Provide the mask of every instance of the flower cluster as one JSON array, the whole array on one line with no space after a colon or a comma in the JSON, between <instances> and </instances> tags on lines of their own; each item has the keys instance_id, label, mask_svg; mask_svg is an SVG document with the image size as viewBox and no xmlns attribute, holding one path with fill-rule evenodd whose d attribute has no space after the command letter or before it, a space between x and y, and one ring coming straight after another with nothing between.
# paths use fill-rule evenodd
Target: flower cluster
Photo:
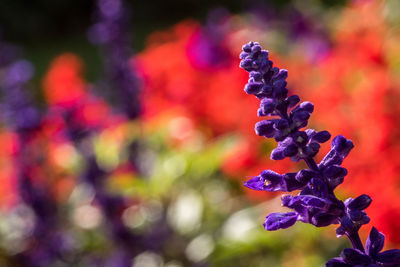
<instances>
[{"instance_id":1,"label":"flower cluster","mask_svg":"<svg viewBox=\"0 0 400 267\"><path fill-rule=\"evenodd\" d=\"M366 195L362 195L354 199L350 198L343 202L335 197L334 189L343 182L344 178L347 174L347 170L340 165L354 146L352 141L340 135L336 136L331 142L331 149L318 165L313 158L319 152L320 144L330 140L330 133L326 131L317 132L311 129L302 130L307 124L314 107L311 102L303 102L299 104L300 98L296 95L288 96L288 90L286 86L287 71L273 66L273 62L268 58L268 51L262 50L260 44L253 42L243 45L243 51L240 55L241 62L239 66L250 73L250 78L244 89L246 93L254 95L262 101L257 115L273 117L257 123L254 130L258 135L275 139L279 144L271 153L271 159L280 160L288 157L293 161L304 160L308 167L295 173L278 174L270 170L265 170L259 175L246 182L245 186L255 190L290 192L296 190L301 190L298 195L286 195L282 197L282 205L293 210L293 212L281 213L272 213L267 216L264 225L265 229L270 231L287 228L299 221L321 227L333 224L340 224L337 230L337 236L345 235L351 240L354 249L345 249L340 258L333 259L328 262L326 266L354 266L360 264L381 264L379 266L393 266L400 264L400 250L392 250L376 254L382 249L384 237L374 227L366 244L366 252L358 234L359 227L369 222L369 218L364 211L370 204L372 199Z\"/></svg>"}]
</instances>

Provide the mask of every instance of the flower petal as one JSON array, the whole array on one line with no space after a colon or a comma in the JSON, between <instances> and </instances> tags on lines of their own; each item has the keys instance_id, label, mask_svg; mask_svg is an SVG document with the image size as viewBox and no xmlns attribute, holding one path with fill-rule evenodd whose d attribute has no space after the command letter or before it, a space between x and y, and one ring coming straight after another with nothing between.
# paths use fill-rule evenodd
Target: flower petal
<instances>
[{"instance_id":1,"label":"flower petal","mask_svg":"<svg viewBox=\"0 0 400 267\"><path fill-rule=\"evenodd\" d=\"M381 233L374 227L373 226L366 242L366 253L372 257L375 257L382 249L384 245L385 237L382 233Z\"/></svg>"}]
</instances>

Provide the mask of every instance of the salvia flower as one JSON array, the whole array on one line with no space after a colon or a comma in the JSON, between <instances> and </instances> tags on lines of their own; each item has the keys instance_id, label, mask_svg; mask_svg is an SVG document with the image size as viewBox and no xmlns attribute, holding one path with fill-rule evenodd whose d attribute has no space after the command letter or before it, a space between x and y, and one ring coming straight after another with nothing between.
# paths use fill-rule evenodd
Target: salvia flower
<instances>
[{"instance_id":1,"label":"salvia flower","mask_svg":"<svg viewBox=\"0 0 400 267\"><path fill-rule=\"evenodd\" d=\"M244 89L247 94L251 94L260 99L260 106L258 110L258 117L270 116L268 118L255 124L255 131L257 135L275 139L279 144L271 153L271 159L278 160L289 158L293 161L303 160L309 168L292 173L280 174L270 170L265 170L245 183L248 188L261 191L276 191L289 192L300 190L297 195L283 195L282 200L282 205L294 211L283 213L272 213L267 216L264 223L264 229L271 231L288 228L299 221L321 227L333 224L340 224L336 231L338 237L346 234L354 248L348 248L343 251L340 258L331 259L325 266L400 266L400 250L396 249L379 253L383 247L384 235L373 228L364 248L358 233L361 226L371 221L364 210L369 206L372 200L369 196L364 194L354 199L350 198L343 202L335 197L334 189L344 181L348 171L340 165L354 146L353 142L340 135L334 137L331 143L331 149L318 164L314 158L319 151L321 143L327 142L331 136L328 131L318 131L311 129L304 129L315 107L309 101L301 102L299 96L295 95L288 96L287 81L288 71L274 66L269 57L268 51L262 49L258 42L249 42L243 46L243 50L240 56L240 67L249 72L249 79Z\"/></svg>"}]
</instances>

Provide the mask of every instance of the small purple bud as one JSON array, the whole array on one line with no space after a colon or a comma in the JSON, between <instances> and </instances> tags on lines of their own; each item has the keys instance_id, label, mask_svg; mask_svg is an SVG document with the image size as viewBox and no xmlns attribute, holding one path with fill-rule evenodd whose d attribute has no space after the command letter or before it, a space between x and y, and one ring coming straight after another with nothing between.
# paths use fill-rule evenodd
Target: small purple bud
<instances>
[{"instance_id":1,"label":"small purple bud","mask_svg":"<svg viewBox=\"0 0 400 267\"><path fill-rule=\"evenodd\" d=\"M275 75L273 77L274 80L286 80L288 76L288 71L285 69L280 69L278 73Z\"/></svg>"},{"instance_id":2,"label":"small purple bud","mask_svg":"<svg viewBox=\"0 0 400 267\"><path fill-rule=\"evenodd\" d=\"M369 196L365 194L361 195L355 199L351 201L348 205L348 208L354 210L363 210L367 208L371 203L372 202L372 198Z\"/></svg>"},{"instance_id":3,"label":"small purple bud","mask_svg":"<svg viewBox=\"0 0 400 267\"><path fill-rule=\"evenodd\" d=\"M285 157L290 157L295 156L298 152L298 148L296 144L292 143L288 145L283 149L283 153Z\"/></svg>"},{"instance_id":4,"label":"small purple bud","mask_svg":"<svg viewBox=\"0 0 400 267\"><path fill-rule=\"evenodd\" d=\"M276 106L276 101L273 99L267 98L263 98L261 101L260 106L262 109L264 114L269 114L273 112L275 110Z\"/></svg>"},{"instance_id":5,"label":"small purple bud","mask_svg":"<svg viewBox=\"0 0 400 267\"><path fill-rule=\"evenodd\" d=\"M299 108L310 113L312 113L314 110L314 106L311 102L305 101L306 102L302 102L299 106Z\"/></svg>"},{"instance_id":6,"label":"small purple bud","mask_svg":"<svg viewBox=\"0 0 400 267\"><path fill-rule=\"evenodd\" d=\"M272 213L267 216L265 220L264 227L266 230L270 231L274 231L280 229L285 229L295 224L297 220L298 215L294 212L290 212L286 213Z\"/></svg>"},{"instance_id":7,"label":"small purple bud","mask_svg":"<svg viewBox=\"0 0 400 267\"><path fill-rule=\"evenodd\" d=\"M262 136L269 138L273 136L276 130L274 128L274 121L268 120L262 120L264 121L257 122L255 126L255 131L257 135Z\"/></svg>"},{"instance_id":8,"label":"small purple bud","mask_svg":"<svg viewBox=\"0 0 400 267\"><path fill-rule=\"evenodd\" d=\"M300 110L301 111L296 111L293 115L293 120L296 122L304 122L308 120L310 116L310 113L309 112Z\"/></svg>"},{"instance_id":9,"label":"small purple bud","mask_svg":"<svg viewBox=\"0 0 400 267\"><path fill-rule=\"evenodd\" d=\"M249 56L249 53L245 52L241 52L239 56L239 58L243 60L244 59Z\"/></svg>"},{"instance_id":10,"label":"small purple bud","mask_svg":"<svg viewBox=\"0 0 400 267\"><path fill-rule=\"evenodd\" d=\"M241 60L240 64L239 66L247 71L251 71L252 70L252 66L253 60L251 59L246 58L246 59Z\"/></svg>"},{"instance_id":11,"label":"small purple bud","mask_svg":"<svg viewBox=\"0 0 400 267\"><path fill-rule=\"evenodd\" d=\"M327 131L321 131L317 133L312 137L312 141L313 140L319 143L323 143L327 141L331 138L331 134Z\"/></svg>"},{"instance_id":12,"label":"small purple bud","mask_svg":"<svg viewBox=\"0 0 400 267\"><path fill-rule=\"evenodd\" d=\"M262 80L262 73L258 71L251 71L249 75L249 77L254 79L254 80L259 82L260 81Z\"/></svg>"},{"instance_id":13,"label":"small purple bud","mask_svg":"<svg viewBox=\"0 0 400 267\"><path fill-rule=\"evenodd\" d=\"M251 51L251 49L254 44L254 41L253 43L252 41L242 46L242 50L245 52L246 52L250 53Z\"/></svg>"},{"instance_id":14,"label":"small purple bud","mask_svg":"<svg viewBox=\"0 0 400 267\"><path fill-rule=\"evenodd\" d=\"M253 47L251 49L251 53L254 54L255 54L261 51L261 46L257 43L255 43Z\"/></svg>"},{"instance_id":15,"label":"small purple bud","mask_svg":"<svg viewBox=\"0 0 400 267\"><path fill-rule=\"evenodd\" d=\"M260 92L262 88L263 84L260 82L250 82L246 84L244 90L247 94L256 94Z\"/></svg>"},{"instance_id":16,"label":"small purple bud","mask_svg":"<svg viewBox=\"0 0 400 267\"><path fill-rule=\"evenodd\" d=\"M257 116L262 117L262 116L266 116L267 114L263 112L265 111L261 108L260 107L257 111Z\"/></svg>"}]
</instances>

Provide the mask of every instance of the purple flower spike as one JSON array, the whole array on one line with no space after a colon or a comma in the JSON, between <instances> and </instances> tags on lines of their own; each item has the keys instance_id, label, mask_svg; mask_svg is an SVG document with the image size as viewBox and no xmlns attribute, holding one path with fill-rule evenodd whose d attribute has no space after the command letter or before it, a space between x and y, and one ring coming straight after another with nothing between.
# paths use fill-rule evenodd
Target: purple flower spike
<instances>
[{"instance_id":1,"label":"purple flower spike","mask_svg":"<svg viewBox=\"0 0 400 267\"><path fill-rule=\"evenodd\" d=\"M255 127L256 134L268 138L273 138L279 143L271 153L271 160L282 160L288 157L293 161L303 160L309 168L294 173L278 174L270 170L265 170L258 176L247 181L244 185L254 190L290 192L296 190L301 190L297 196L287 195L282 198L282 205L294 211L286 213L272 213L266 217L264 225L265 229L271 231L288 228L299 221L321 227L333 224L340 224L336 231L337 236L348 236L354 248L348 248L343 251L340 258L333 258L325 264L330 267L375 266L400 266L400 250L390 250L379 253L384 243L384 235L373 228L367 241L365 250L358 234L360 227L371 221L364 210L368 207L372 200L369 196L364 194L354 199L350 198L343 202L336 197L334 193L335 188L342 183L348 172L341 164L354 146L353 142L340 135L333 138L331 145L331 149L318 165L313 158L319 152L320 144L328 141L332 137L328 131L316 131L312 129L299 130L307 126L309 118L314 110L314 105L306 101L299 104L300 98L296 95L288 96L287 83L288 71L273 66L273 62L268 59L268 51L262 50L260 45L253 41L243 46L243 51L240 55L241 62L239 66L249 72L250 79L245 87L246 93L252 94L261 101L257 116L273 116L273 118L258 122Z\"/></svg>"}]
</instances>

